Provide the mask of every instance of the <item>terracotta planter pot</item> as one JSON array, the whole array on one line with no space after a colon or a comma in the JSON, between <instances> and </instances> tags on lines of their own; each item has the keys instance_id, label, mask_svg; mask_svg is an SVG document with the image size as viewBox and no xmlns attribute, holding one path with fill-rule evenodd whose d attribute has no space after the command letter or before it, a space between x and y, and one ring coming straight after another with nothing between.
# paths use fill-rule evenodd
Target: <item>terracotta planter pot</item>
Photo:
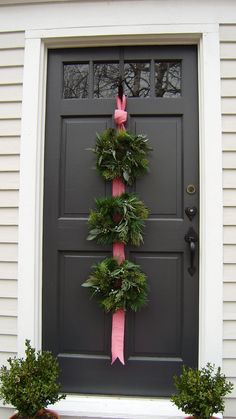
<instances>
[{"instance_id":1,"label":"terracotta planter pot","mask_svg":"<svg viewBox=\"0 0 236 419\"><path fill-rule=\"evenodd\" d=\"M37 419L60 419L60 416L55 412L49 409L41 409L36 415L34 418ZM21 419L21 418L17 413L10 417L10 419Z\"/></svg>"}]
</instances>

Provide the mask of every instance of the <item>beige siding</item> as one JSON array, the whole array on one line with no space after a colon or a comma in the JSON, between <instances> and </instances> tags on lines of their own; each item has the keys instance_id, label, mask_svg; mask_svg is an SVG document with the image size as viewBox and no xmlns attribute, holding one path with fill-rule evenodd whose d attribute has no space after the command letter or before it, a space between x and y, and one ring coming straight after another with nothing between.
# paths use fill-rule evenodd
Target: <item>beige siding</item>
<instances>
[{"instance_id":1,"label":"beige siding","mask_svg":"<svg viewBox=\"0 0 236 419\"><path fill-rule=\"evenodd\" d=\"M223 295L224 301L223 346L223 366L224 372L234 385L236 384L236 25L225 25L220 27L220 38L221 64L222 128L223 168L224 208L224 276ZM236 386L233 392L226 401L225 417L235 418L236 406Z\"/></svg>"},{"instance_id":2,"label":"beige siding","mask_svg":"<svg viewBox=\"0 0 236 419\"><path fill-rule=\"evenodd\" d=\"M24 32L0 33L0 364L6 363L8 358L15 355L17 346L17 288L18 226L19 170L19 159L21 124L21 110L22 92L24 49Z\"/></svg>"}]
</instances>

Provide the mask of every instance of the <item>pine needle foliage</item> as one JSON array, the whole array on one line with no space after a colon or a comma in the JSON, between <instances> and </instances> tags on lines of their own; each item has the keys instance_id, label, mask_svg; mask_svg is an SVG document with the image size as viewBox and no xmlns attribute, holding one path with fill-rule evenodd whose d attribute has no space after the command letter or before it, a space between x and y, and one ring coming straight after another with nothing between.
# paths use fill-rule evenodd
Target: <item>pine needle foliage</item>
<instances>
[{"instance_id":1,"label":"pine needle foliage","mask_svg":"<svg viewBox=\"0 0 236 419\"><path fill-rule=\"evenodd\" d=\"M214 364L208 363L206 366L199 370L183 366L182 374L179 377L175 376L174 379L175 386L178 394L172 395L171 400L180 409L185 413L193 415L197 419L209 419L213 414L224 411L225 404L224 403L224 398L228 393L232 392L233 384L227 381L225 376L221 372L221 368L219 367L215 370Z\"/></svg>"},{"instance_id":2,"label":"pine needle foliage","mask_svg":"<svg viewBox=\"0 0 236 419\"><path fill-rule=\"evenodd\" d=\"M126 244L131 243L132 245L139 246L143 241L142 233L144 225L144 221L148 216L148 211L143 202L138 199L135 194L124 193L119 196L114 197L100 198L95 200L96 204L96 210L90 212L88 222L90 231L87 240L96 240L96 242L103 245L106 244L111 244L115 242L122 242Z\"/></svg>"},{"instance_id":3,"label":"pine needle foliage","mask_svg":"<svg viewBox=\"0 0 236 419\"><path fill-rule=\"evenodd\" d=\"M110 181L118 177L122 179L125 184L132 185L136 178L144 174L148 169L148 161L147 156L152 148L147 145L148 140L145 135L134 135L126 131L109 128L102 133L97 135L97 138L95 146L92 150L96 155L96 167L101 176L106 180Z\"/></svg>"},{"instance_id":4,"label":"pine needle foliage","mask_svg":"<svg viewBox=\"0 0 236 419\"><path fill-rule=\"evenodd\" d=\"M141 271L139 266L127 260L120 264L118 262L115 258L107 258L98 264L92 267L92 271L90 276L82 286L90 288L91 294L97 298L101 307L102 307L105 312L114 312L119 309L138 311L142 307L147 303L147 290L148 288L145 274Z\"/></svg>"},{"instance_id":5,"label":"pine needle foliage","mask_svg":"<svg viewBox=\"0 0 236 419\"><path fill-rule=\"evenodd\" d=\"M48 351L38 352L30 346L30 341L26 339L25 346L26 344L25 358L9 358L8 361L10 367L3 366L0 370L0 398L3 399L4 404L12 404L18 411L18 415L19 419L35 418L37 413L41 408L45 408L48 404L53 404L66 396L62 395L59 395L60 390L60 386L57 381L59 373L59 368L57 360L53 357L52 353Z\"/></svg>"}]
</instances>

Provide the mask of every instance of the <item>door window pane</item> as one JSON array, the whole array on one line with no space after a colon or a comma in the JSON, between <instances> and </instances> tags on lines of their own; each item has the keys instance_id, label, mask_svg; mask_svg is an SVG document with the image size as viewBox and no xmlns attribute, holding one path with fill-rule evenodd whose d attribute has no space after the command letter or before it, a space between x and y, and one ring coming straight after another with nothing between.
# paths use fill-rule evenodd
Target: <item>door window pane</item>
<instances>
[{"instance_id":1,"label":"door window pane","mask_svg":"<svg viewBox=\"0 0 236 419\"><path fill-rule=\"evenodd\" d=\"M65 99L70 98L88 98L88 85L89 67L89 63L78 63L76 64L64 64L64 77L63 96Z\"/></svg>"},{"instance_id":2,"label":"door window pane","mask_svg":"<svg viewBox=\"0 0 236 419\"><path fill-rule=\"evenodd\" d=\"M181 63L176 61L174 62L160 61L155 63L155 93L157 97L177 97L181 96Z\"/></svg>"},{"instance_id":3,"label":"door window pane","mask_svg":"<svg viewBox=\"0 0 236 419\"><path fill-rule=\"evenodd\" d=\"M150 62L126 62L124 65L124 93L129 97L148 97L150 93Z\"/></svg>"},{"instance_id":4,"label":"door window pane","mask_svg":"<svg viewBox=\"0 0 236 419\"><path fill-rule=\"evenodd\" d=\"M119 76L119 63L94 63L94 98L106 98L115 97L117 93L117 88Z\"/></svg>"}]
</instances>

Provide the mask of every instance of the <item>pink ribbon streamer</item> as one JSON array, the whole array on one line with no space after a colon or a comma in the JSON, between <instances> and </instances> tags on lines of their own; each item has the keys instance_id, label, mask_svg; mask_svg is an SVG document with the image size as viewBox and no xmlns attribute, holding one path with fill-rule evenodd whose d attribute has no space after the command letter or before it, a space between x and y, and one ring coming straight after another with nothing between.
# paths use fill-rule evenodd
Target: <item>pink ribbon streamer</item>
<instances>
[{"instance_id":1,"label":"pink ribbon streamer","mask_svg":"<svg viewBox=\"0 0 236 419\"><path fill-rule=\"evenodd\" d=\"M112 360L111 364L113 364L117 358L118 358L123 365L125 364L124 359L124 340L125 318L125 311L121 309L116 311L113 315L112 320L112 340L111 344Z\"/></svg>"},{"instance_id":2,"label":"pink ribbon streamer","mask_svg":"<svg viewBox=\"0 0 236 419\"><path fill-rule=\"evenodd\" d=\"M115 242L113 245L113 257L117 259L119 264L121 264L125 259L124 243L120 242Z\"/></svg>"},{"instance_id":3,"label":"pink ribbon streamer","mask_svg":"<svg viewBox=\"0 0 236 419\"><path fill-rule=\"evenodd\" d=\"M125 319L125 311L121 309L115 312L112 317L112 327L111 346L112 360L111 365L115 362L116 359L119 359L122 364L125 365L124 358L124 341ZM124 94L121 101L118 95L116 99L116 104L117 108L114 113L114 119L116 124L120 130L125 130L124 124L127 120L127 112L125 111L126 105L126 98ZM121 264L125 259L124 243L120 242L114 242L113 245L113 257L117 258L119 264ZM119 196L125 192L125 186L120 178L117 178L112 181L112 196Z\"/></svg>"},{"instance_id":4,"label":"pink ribbon streamer","mask_svg":"<svg viewBox=\"0 0 236 419\"><path fill-rule=\"evenodd\" d=\"M115 178L112 182L112 196L119 196L123 193L125 192L125 186L121 179L119 178Z\"/></svg>"}]
</instances>

